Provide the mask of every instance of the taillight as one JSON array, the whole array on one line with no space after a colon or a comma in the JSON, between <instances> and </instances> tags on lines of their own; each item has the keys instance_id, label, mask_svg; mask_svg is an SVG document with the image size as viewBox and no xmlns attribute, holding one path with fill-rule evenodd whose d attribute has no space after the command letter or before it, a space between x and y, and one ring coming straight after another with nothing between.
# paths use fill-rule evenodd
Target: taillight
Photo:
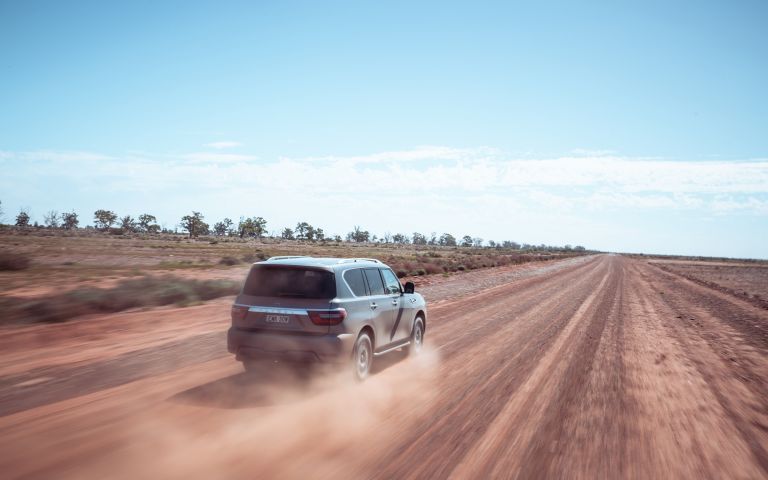
<instances>
[{"instance_id":1,"label":"taillight","mask_svg":"<svg viewBox=\"0 0 768 480\"><path fill-rule=\"evenodd\" d=\"M248 310L248 306L236 305L231 306L231 317L233 322L235 321L242 320L246 317Z\"/></svg>"},{"instance_id":2,"label":"taillight","mask_svg":"<svg viewBox=\"0 0 768 480\"><path fill-rule=\"evenodd\" d=\"M311 310L307 312L313 324L320 326L325 326L338 325L346 318L347 314L346 310L342 308L329 310Z\"/></svg>"}]
</instances>

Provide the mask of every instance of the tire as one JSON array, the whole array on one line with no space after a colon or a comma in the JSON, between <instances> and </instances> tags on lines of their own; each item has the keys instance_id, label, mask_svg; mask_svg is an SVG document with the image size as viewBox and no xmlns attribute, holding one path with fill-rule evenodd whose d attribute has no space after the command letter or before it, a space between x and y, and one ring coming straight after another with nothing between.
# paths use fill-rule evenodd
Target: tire
<instances>
[{"instance_id":1,"label":"tire","mask_svg":"<svg viewBox=\"0 0 768 480\"><path fill-rule=\"evenodd\" d=\"M354 379L358 381L363 381L369 376L373 360L373 349L371 340L368 334L364 332L360 334L356 342L353 354L352 363L352 367Z\"/></svg>"},{"instance_id":2,"label":"tire","mask_svg":"<svg viewBox=\"0 0 768 480\"><path fill-rule=\"evenodd\" d=\"M409 355L416 355L420 353L422 349L423 345L424 335L424 322L423 317L417 316L415 320L413 329L411 335L411 339L410 343L408 347L408 351Z\"/></svg>"}]
</instances>

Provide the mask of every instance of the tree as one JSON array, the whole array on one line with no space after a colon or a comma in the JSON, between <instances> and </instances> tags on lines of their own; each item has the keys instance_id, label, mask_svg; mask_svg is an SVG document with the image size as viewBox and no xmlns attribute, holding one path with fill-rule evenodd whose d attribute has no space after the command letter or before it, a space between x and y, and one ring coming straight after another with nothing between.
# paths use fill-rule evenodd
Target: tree
<instances>
[{"instance_id":1,"label":"tree","mask_svg":"<svg viewBox=\"0 0 768 480\"><path fill-rule=\"evenodd\" d=\"M355 226L353 231L347 234L347 240L356 242L360 243L361 242L368 242L370 238L370 234L368 231L362 230L359 226Z\"/></svg>"},{"instance_id":2,"label":"tree","mask_svg":"<svg viewBox=\"0 0 768 480\"><path fill-rule=\"evenodd\" d=\"M343 241L342 237L340 235L336 235L333 237L333 241L339 243Z\"/></svg>"},{"instance_id":3,"label":"tree","mask_svg":"<svg viewBox=\"0 0 768 480\"><path fill-rule=\"evenodd\" d=\"M470 247L473 245L473 241L471 236L467 235L465 235L462 239L461 247Z\"/></svg>"},{"instance_id":4,"label":"tree","mask_svg":"<svg viewBox=\"0 0 768 480\"><path fill-rule=\"evenodd\" d=\"M281 236L282 238L288 240L294 240L294 234L293 230L287 227L282 231Z\"/></svg>"},{"instance_id":5,"label":"tree","mask_svg":"<svg viewBox=\"0 0 768 480\"><path fill-rule=\"evenodd\" d=\"M233 226L233 221L228 218L224 218L222 221L215 223L213 229L215 234L221 236L227 235L230 231L232 224Z\"/></svg>"},{"instance_id":6,"label":"tree","mask_svg":"<svg viewBox=\"0 0 768 480\"><path fill-rule=\"evenodd\" d=\"M159 225L156 224L156 216L149 214L145 213L138 216L138 230L144 233L157 233L161 230Z\"/></svg>"},{"instance_id":7,"label":"tree","mask_svg":"<svg viewBox=\"0 0 768 480\"><path fill-rule=\"evenodd\" d=\"M247 236L245 235L249 236L253 231L253 223L251 218L241 217L238 226L238 230L240 238Z\"/></svg>"},{"instance_id":8,"label":"tree","mask_svg":"<svg viewBox=\"0 0 768 480\"><path fill-rule=\"evenodd\" d=\"M493 240L489 240L488 243L490 248L496 248L497 245L495 241Z\"/></svg>"},{"instance_id":9,"label":"tree","mask_svg":"<svg viewBox=\"0 0 768 480\"><path fill-rule=\"evenodd\" d=\"M412 236L412 243L415 245L426 245L427 243L427 239L423 234L416 232L414 232Z\"/></svg>"},{"instance_id":10,"label":"tree","mask_svg":"<svg viewBox=\"0 0 768 480\"><path fill-rule=\"evenodd\" d=\"M2 201L0 201L0 223L1 225L4 217L4 212L2 206Z\"/></svg>"},{"instance_id":11,"label":"tree","mask_svg":"<svg viewBox=\"0 0 768 480\"><path fill-rule=\"evenodd\" d=\"M318 227L314 229L314 237L316 241L321 241L321 242L325 240L325 235L323 229Z\"/></svg>"},{"instance_id":12,"label":"tree","mask_svg":"<svg viewBox=\"0 0 768 480\"><path fill-rule=\"evenodd\" d=\"M114 212L107 210L100 209L94 212L94 223L97 228L103 230L108 230L117 221L118 217Z\"/></svg>"},{"instance_id":13,"label":"tree","mask_svg":"<svg viewBox=\"0 0 768 480\"><path fill-rule=\"evenodd\" d=\"M249 218L241 217L238 227L240 237L249 236L254 236L260 239L266 231L266 227L267 223L265 219L261 217L257 217Z\"/></svg>"},{"instance_id":14,"label":"tree","mask_svg":"<svg viewBox=\"0 0 768 480\"><path fill-rule=\"evenodd\" d=\"M405 244L409 243L409 240L407 236L401 233L396 233L398 234L393 235L392 240L394 243L399 244Z\"/></svg>"},{"instance_id":15,"label":"tree","mask_svg":"<svg viewBox=\"0 0 768 480\"><path fill-rule=\"evenodd\" d=\"M392 234L389 232L385 232L383 236L382 237L382 241L387 244L391 242L392 240Z\"/></svg>"},{"instance_id":16,"label":"tree","mask_svg":"<svg viewBox=\"0 0 768 480\"><path fill-rule=\"evenodd\" d=\"M307 234L309 231L310 233L312 229L311 225L306 222L298 222L295 228L296 240L304 240L308 239Z\"/></svg>"},{"instance_id":17,"label":"tree","mask_svg":"<svg viewBox=\"0 0 768 480\"><path fill-rule=\"evenodd\" d=\"M59 216L58 212L54 210L51 210L44 214L44 224L49 228L58 228L60 224L59 223Z\"/></svg>"},{"instance_id":18,"label":"tree","mask_svg":"<svg viewBox=\"0 0 768 480\"><path fill-rule=\"evenodd\" d=\"M190 239L197 236L207 234L209 230L208 224L204 222L204 216L199 212L193 211L191 215L185 215L181 220L181 225L182 229L187 231Z\"/></svg>"},{"instance_id":19,"label":"tree","mask_svg":"<svg viewBox=\"0 0 768 480\"><path fill-rule=\"evenodd\" d=\"M260 217L253 217L253 229L255 236L260 240L266 232L266 228L267 222L264 218Z\"/></svg>"},{"instance_id":20,"label":"tree","mask_svg":"<svg viewBox=\"0 0 768 480\"><path fill-rule=\"evenodd\" d=\"M30 220L30 216L28 212L24 209L21 209L15 220L15 225L21 227L28 227L29 225Z\"/></svg>"},{"instance_id":21,"label":"tree","mask_svg":"<svg viewBox=\"0 0 768 480\"><path fill-rule=\"evenodd\" d=\"M430 237L428 243L430 245L436 245L440 242L439 241L435 232L430 233Z\"/></svg>"},{"instance_id":22,"label":"tree","mask_svg":"<svg viewBox=\"0 0 768 480\"><path fill-rule=\"evenodd\" d=\"M441 235L439 241L438 240L439 245L444 246L456 246L457 242L454 236L448 233L443 233L445 234Z\"/></svg>"},{"instance_id":23,"label":"tree","mask_svg":"<svg viewBox=\"0 0 768 480\"><path fill-rule=\"evenodd\" d=\"M61 215L62 224L62 228L69 230L78 228L79 223L78 216L74 211L70 212L63 212Z\"/></svg>"},{"instance_id":24,"label":"tree","mask_svg":"<svg viewBox=\"0 0 768 480\"><path fill-rule=\"evenodd\" d=\"M135 219L131 215L126 215L120 219L120 227L123 233L134 233L137 229L137 224Z\"/></svg>"},{"instance_id":25,"label":"tree","mask_svg":"<svg viewBox=\"0 0 768 480\"><path fill-rule=\"evenodd\" d=\"M473 241L473 246L478 248L483 246L483 239L479 237L475 237L471 240Z\"/></svg>"}]
</instances>

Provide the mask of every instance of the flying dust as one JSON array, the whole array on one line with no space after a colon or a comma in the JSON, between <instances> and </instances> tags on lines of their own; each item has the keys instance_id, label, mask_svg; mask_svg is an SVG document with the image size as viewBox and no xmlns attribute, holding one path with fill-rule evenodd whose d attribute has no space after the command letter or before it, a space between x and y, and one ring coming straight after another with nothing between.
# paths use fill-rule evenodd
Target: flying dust
<instances>
[{"instance_id":1,"label":"flying dust","mask_svg":"<svg viewBox=\"0 0 768 480\"><path fill-rule=\"evenodd\" d=\"M419 356L407 358L403 355L377 358L379 365L369 379L362 383L355 383L350 372L327 370L315 372L309 378L294 370L266 363L264 373L235 375L176 395L159 404L149 405L139 414L132 413L125 418L121 440L116 447L87 466L81 464L70 474L71 478L95 477L126 478L326 478L353 475L397 443L396 433L428 416L429 406L436 393L435 375L440 358L435 350L425 349Z\"/></svg>"}]
</instances>

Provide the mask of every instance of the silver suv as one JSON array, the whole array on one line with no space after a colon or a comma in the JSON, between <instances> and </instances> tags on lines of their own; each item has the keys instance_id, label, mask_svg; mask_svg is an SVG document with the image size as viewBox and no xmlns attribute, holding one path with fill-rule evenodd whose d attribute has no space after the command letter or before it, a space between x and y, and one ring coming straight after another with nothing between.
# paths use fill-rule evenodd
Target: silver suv
<instances>
[{"instance_id":1,"label":"silver suv","mask_svg":"<svg viewBox=\"0 0 768 480\"><path fill-rule=\"evenodd\" d=\"M355 377L360 380L368 377L374 357L402 348L414 353L420 351L423 343L427 315L425 301L421 295L414 292L414 283L408 282L403 286L390 268L378 260L361 258L320 258L300 256L271 257L253 265L231 310L232 325L228 332L228 349L250 371L258 368L258 360L278 360L290 362L351 362Z\"/></svg>"}]
</instances>

